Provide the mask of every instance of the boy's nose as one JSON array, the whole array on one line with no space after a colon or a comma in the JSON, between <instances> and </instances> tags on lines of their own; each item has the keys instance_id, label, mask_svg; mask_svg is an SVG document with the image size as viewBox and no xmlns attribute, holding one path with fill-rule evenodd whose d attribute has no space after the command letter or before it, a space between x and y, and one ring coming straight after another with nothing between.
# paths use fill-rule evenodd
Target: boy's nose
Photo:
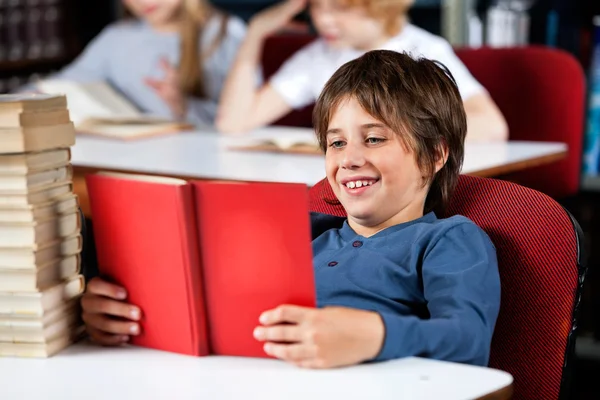
<instances>
[{"instance_id":1,"label":"boy's nose","mask_svg":"<svg viewBox=\"0 0 600 400\"><path fill-rule=\"evenodd\" d=\"M347 169L354 169L362 166L366 163L364 147L360 144L354 144L348 143L344 149L341 162L341 167Z\"/></svg>"}]
</instances>

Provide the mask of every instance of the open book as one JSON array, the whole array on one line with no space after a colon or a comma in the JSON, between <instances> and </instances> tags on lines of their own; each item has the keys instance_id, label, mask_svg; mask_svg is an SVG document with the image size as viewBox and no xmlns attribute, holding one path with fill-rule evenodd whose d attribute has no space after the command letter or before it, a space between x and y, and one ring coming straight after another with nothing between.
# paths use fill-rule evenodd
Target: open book
<instances>
[{"instance_id":1,"label":"open book","mask_svg":"<svg viewBox=\"0 0 600 400\"><path fill-rule=\"evenodd\" d=\"M141 137L170 133L194 128L189 124L145 114L141 112L130 102L108 84L103 82L92 82L86 83L57 79L41 80L36 85L41 92L52 94L62 94L66 96L71 119L79 133L93 134L122 139L133 139Z\"/></svg>"},{"instance_id":2,"label":"open book","mask_svg":"<svg viewBox=\"0 0 600 400\"><path fill-rule=\"evenodd\" d=\"M252 333L262 312L283 303L314 307L316 303L313 272L307 187L300 184L247 182L188 181L171 178L106 172L86 175L86 181L94 223L94 236L97 249L99 270L104 277L127 288L129 301L140 306L144 313L140 335L132 337L131 344L197 356L209 354L266 357L261 343L254 338Z\"/></svg>"},{"instance_id":3,"label":"open book","mask_svg":"<svg viewBox=\"0 0 600 400\"><path fill-rule=\"evenodd\" d=\"M247 138L241 137L235 137L235 143L228 147L234 150L284 153L318 155L323 154L315 134L313 130L309 128L301 128L277 126L269 126L252 132Z\"/></svg>"}]
</instances>

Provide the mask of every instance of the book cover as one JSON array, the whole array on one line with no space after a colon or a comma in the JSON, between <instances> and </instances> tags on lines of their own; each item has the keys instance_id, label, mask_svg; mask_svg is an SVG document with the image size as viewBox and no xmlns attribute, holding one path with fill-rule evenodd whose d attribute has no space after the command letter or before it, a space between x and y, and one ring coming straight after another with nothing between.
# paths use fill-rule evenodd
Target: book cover
<instances>
[{"instance_id":1,"label":"book cover","mask_svg":"<svg viewBox=\"0 0 600 400\"><path fill-rule=\"evenodd\" d=\"M220 355L267 357L262 343L253 338L253 329L260 324L258 320L261 313L282 304L291 304L312 307L316 305L308 204L308 190L306 185L281 183L222 183L207 181L193 181L196 201L199 235L202 252L203 275L211 352Z\"/></svg>"},{"instance_id":2,"label":"book cover","mask_svg":"<svg viewBox=\"0 0 600 400\"><path fill-rule=\"evenodd\" d=\"M194 227L195 215L192 199L192 187L182 180L166 178L120 174L100 174L87 175L86 179L94 225L94 236L97 249L99 270L102 277L127 288L128 294L127 301L140 307L142 311L141 334L132 337L131 344L178 353L199 356L207 354L206 328L197 240Z\"/></svg>"}]
</instances>

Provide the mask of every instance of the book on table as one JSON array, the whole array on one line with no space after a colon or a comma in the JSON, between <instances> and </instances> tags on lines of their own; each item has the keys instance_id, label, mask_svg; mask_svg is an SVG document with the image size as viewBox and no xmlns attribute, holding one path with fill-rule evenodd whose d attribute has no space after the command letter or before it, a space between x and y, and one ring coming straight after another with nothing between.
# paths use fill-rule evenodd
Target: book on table
<instances>
[{"instance_id":1,"label":"book on table","mask_svg":"<svg viewBox=\"0 0 600 400\"><path fill-rule=\"evenodd\" d=\"M202 181L188 181L171 178L115 173L99 173L86 176L100 273L104 278L124 286L128 292L128 301L142 308L141 335L132 337L132 344L168 351L199 356L211 354L266 357L261 344L252 337L261 312L284 303L315 307L307 186L298 184Z\"/></svg>"},{"instance_id":2,"label":"book on table","mask_svg":"<svg viewBox=\"0 0 600 400\"><path fill-rule=\"evenodd\" d=\"M232 143L227 147L232 150L255 152L282 153L305 155L324 155L313 129L308 128L304 128L277 126L270 126L254 130L246 135L234 136L230 139Z\"/></svg>"},{"instance_id":3,"label":"book on table","mask_svg":"<svg viewBox=\"0 0 600 400\"><path fill-rule=\"evenodd\" d=\"M64 94L67 98L72 119L78 133L96 135L117 139L128 140L151 136L173 133L193 129L193 125L181 121L150 115L143 113L133 104L109 84L101 81L87 82L79 82L61 79L46 79L37 83L37 88L45 93Z\"/></svg>"}]
</instances>

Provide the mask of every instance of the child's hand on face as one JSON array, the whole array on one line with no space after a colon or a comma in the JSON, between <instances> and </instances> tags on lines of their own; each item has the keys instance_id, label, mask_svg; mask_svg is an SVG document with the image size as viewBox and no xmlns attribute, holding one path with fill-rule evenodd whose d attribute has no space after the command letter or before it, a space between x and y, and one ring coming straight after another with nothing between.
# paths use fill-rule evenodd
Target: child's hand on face
<instances>
[{"instance_id":1,"label":"child's hand on face","mask_svg":"<svg viewBox=\"0 0 600 400\"><path fill-rule=\"evenodd\" d=\"M107 282L99 278L94 278L88 283L86 292L81 299L81 303L83 311L82 317L87 331L92 339L96 342L103 345L118 345L127 342L131 335L136 335L140 333L140 328L139 324L132 321L138 321L141 317L141 310L137 307L125 302L127 294L124 288Z\"/></svg>"},{"instance_id":2,"label":"child's hand on face","mask_svg":"<svg viewBox=\"0 0 600 400\"><path fill-rule=\"evenodd\" d=\"M187 106L186 98L181 89L179 83L179 74L176 68L171 65L168 60L162 58L159 65L164 72L164 77L162 80L151 78L146 78L145 83L149 86L166 102L174 116L178 119L185 117Z\"/></svg>"},{"instance_id":3,"label":"child's hand on face","mask_svg":"<svg viewBox=\"0 0 600 400\"><path fill-rule=\"evenodd\" d=\"M271 35L281 29L292 21L292 19L306 7L307 0L287 0L269 8L253 17L249 26L249 33L261 38Z\"/></svg>"},{"instance_id":4,"label":"child's hand on face","mask_svg":"<svg viewBox=\"0 0 600 400\"><path fill-rule=\"evenodd\" d=\"M330 368L356 364L375 358L380 351L383 344L385 329L381 317L375 312L339 307L329 307L321 309L310 308L287 305L283 305L271 310L264 312L260 318L261 325L254 330L254 336L257 340L265 342L264 350L267 354L295 364L301 367L314 368Z\"/></svg>"}]
</instances>

